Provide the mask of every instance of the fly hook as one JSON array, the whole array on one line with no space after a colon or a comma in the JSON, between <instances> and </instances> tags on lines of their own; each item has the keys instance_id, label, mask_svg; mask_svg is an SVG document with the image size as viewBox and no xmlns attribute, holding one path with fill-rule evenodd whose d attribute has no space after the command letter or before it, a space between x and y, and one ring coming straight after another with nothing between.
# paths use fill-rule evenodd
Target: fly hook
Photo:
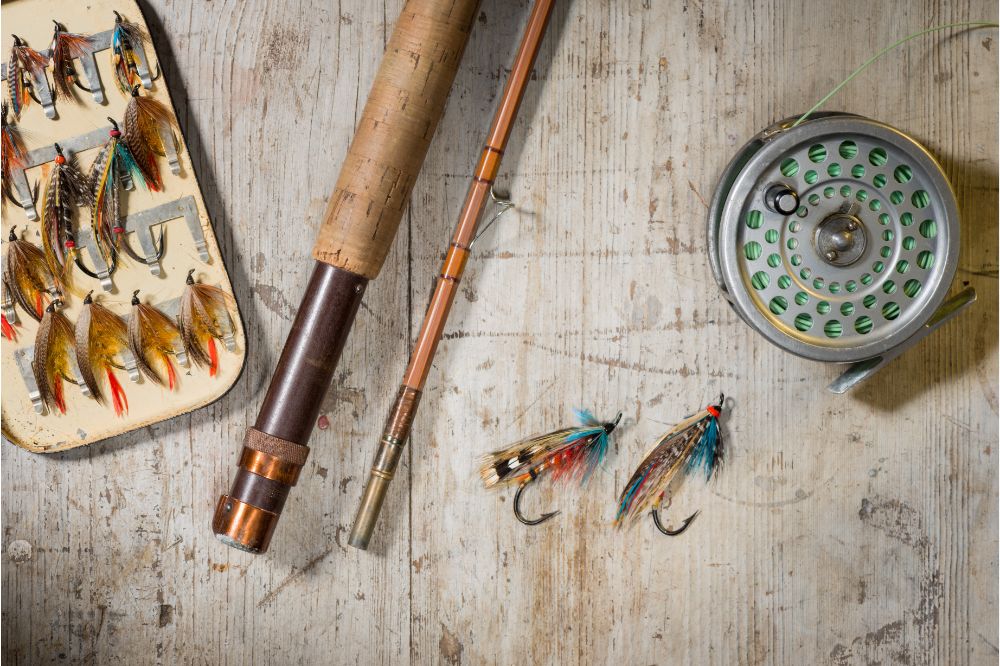
<instances>
[{"instance_id":1,"label":"fly hook","mask_svg":"<svg viewBox=\"0 0 1000 666\"><path fill-rule=\"evenodd\" d=\"M665 535L670 536L678 536L687 530L695 518L699 515L700 511L696 511L684 520L679 528L673 529L667 527L661 522L660 515L660 508L655 508L651 510L652 519L655 525L658 530ZM670 505L672 501L668 500L666 506L662 507L665 511Z\"/></svg>"},{"instance_id":2,"label":"fly hook","mask_svg":"<svg viewBox=\"0 0 1000 666\"><path fill-rule=\"evenodd\" d=\"M120 243L123 250L129 257L138 262L148 265L157 264L162 259L164 252L164 237L165 229L161 226L159 241L157 244L154 237L154 248L156 252L154 259L147 259L141 256L132 249L128 243L127 235L123 235Z\"/></svg>"},{"instance_id":3,"label":"fly hook","mask_svg":"<svg viewBox=\"0 0 1000 666\"><path fill-rule=\"evenodd\" d=\"M80 81L79 76L74 72L68 71L66 75L69 78L73 85L79 89L88 93L93 93L93 90L88 87L84 86Z\"/></svg>"},{"instance_id":4,"label":"fly hook","mask_svg":"<svg viewBox=\"0 0 1000 666\"><path fill-rule=\"evenodd\" d=\"M126 22L120 13L114 10L116 28ZM161 71L159 63L158 61L156 64L155 74L150 77L150 82L158 80L161 75ZM128 63L127 66L131 71L138 73L138 69L134 63ZM134 51L137 47L142 48L142 44L137 44L129 43L129 47ZM121 55L120 46L114 50L117 55Z\"/></svg>"},{"instance_id":5,"label":"fly hook","mask_svg":"<svg viewBox=\"0 0 1000 666\"><path fill-rule=\"evenodd\" d=\"M99 275L92 271L83 263L81 253L76 253L74 260L75 265L87 276L98 280L103 279ZM108 276L113 275L116 270L118 262L118 252L112 247L111 254L111 262L107 269Z\"/></svg>"},{"instance_id":6,"label":"fly hook","mask_svg":"<svg viewBox=\"0 0 1000 666\"><path fill-rule=\"evenodd\" d=\"M24 207L20 202L16 200L6 183L4 183L3 191L3 195L9 202L18 207L23 209ZM32 204L37 204L39 193L39 182L36 181L32 190L31 195Z\"/></svg>"},{"instance_id":7,"label":"fly hook","mask_svg":"<svg viewBox=\"0 0 1000 666\"><path fill-rule=\"evenodd\" d=\"M538 525L559 514L559 510L542 514L540 517L533 519L526 518L521 511L520 504L522 493L526 487L538 478L538 472L533 469L529 471L529 478L522 482L516 491L513 502L513 511L518 521L525 525L532 526Z\"/></svg>"},{"instance_id":8,"label":"fly hook","mask_svg":"<svg viewBox=\"0 0 1000 666\"><path fill-rule=\"evenodd\" d=\"M64 75L71 83L79 89L88 93L94 93L91 89L85 86L80 83L79 77L73 68L71 66L66 68ZM54 38L57 38L60 32L66 33L65 25L54 19L53 20L55 34ZM53 48L53 55L56 51Z\"/></svg>"},{"instance_id":9,"label":"fly hook","mask_svg":"<svg viewBox=\"0 0 1000 666\"><path fill-rule=\"evenodd\" d=\"M35 93L34 88L34 82L29 74L24 82L25 88L33 100L40 105L43 104ZM16 35L11 34L15 47L21 46L25 46L25 43ZM42 75L45 79L46 85L48 85L47 75L43 71Z\"/></svg>"}]
</instances>

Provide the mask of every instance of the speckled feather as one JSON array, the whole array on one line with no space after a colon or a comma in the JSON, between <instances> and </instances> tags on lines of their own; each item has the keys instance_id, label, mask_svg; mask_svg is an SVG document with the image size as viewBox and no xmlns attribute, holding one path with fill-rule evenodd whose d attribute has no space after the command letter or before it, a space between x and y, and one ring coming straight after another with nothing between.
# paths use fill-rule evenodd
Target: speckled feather
<instances>
[{"instance_id":1,"label":"speckled feather","mask_svg":"<svg viewBox=\"0 0 1000 666\"><path fill-rule=\"evenodd\" d=\"M32 369L39 392L44 403L51 409L55 409L65 414L66 408L62 382L66 380L72 382L71 357L74 337L72 325L54 303L49 305L41 321L36 334Z\"/></svg>"},{"instance_id":2,"label":"speckled feather","mask_svg":"<svg viewBox=\"0 0 1000 666\"><path fill-rule=\"evenodd\" d=\"M58 23L54 32L51 50L51 58L53 69L53 76L54 98L75 102L79 102L73 90L73 82L78 75L73 60L86 56L92 47L93 41L91 37L62 30Z\"/></svg>"},{"instance_id":3,"label":"speckled feather","mask_svg":"<svg viewBox=\"0 0 1000 666\"><path fill-rule=\"evenodd\" d=\"M194 282L189 275L187 287L182 295L178 323L184 345L196 365L209 367L211 376L217 373L218 360L215 341L231 334L235 328L230 311L231 296L218 287Z\"/></svg>"},{"instance_id":4,"label":"speckled feather","mask_svg":"<svg viewBox=\"0 0 1000 666\"><path fill-rule=\"evenodd\" d=\"M46 186L44 205L42 213L42 247L51 272L62 283L67 283L70 274L69 267L72 263L72 248L68 248L66 244L73 235L73 229L78 207L90 206L93 202L90 180L78 168L71 156L62 165L57 161L53 163Z\"/></svg>"}]
</instances>

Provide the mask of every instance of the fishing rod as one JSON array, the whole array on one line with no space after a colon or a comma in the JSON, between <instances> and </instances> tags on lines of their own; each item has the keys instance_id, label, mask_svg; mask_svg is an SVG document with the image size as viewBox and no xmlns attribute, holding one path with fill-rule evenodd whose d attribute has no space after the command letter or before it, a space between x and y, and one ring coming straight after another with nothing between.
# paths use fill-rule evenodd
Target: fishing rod
<instances>
[{"instance_id":1,"label":"fishing rod","mask_svg":"<svg viewBox=\"0 0 1000 666\"><path fill-rule=\"evenodd\" d=\"M403 212L443 111L476 15L479 0L408 0L397 20L325 214L313 254L316 263L254 426L248 429L240 455L237 473L229 493L220 497L212 523L214 534L226 544L245 551L259 553L266 551L291 488L296 484L310 448L306 447L368 282L378 275L391 246Z\"/></svg>"},{"instance_id":2,"label":"fishing rod","mask_svg":"<svg viewBox=\"0 0 1000 666\"><path fill-rule=\"evenodd\" d=\"M493 198L492 187L553 9L554 0L536 0L474 174L416 343L395 402L389 414L349 539L350 545L360 549L367 548L386 494L412 426L437 346L443 334L448 316L486 205Z\"/></svg>"}]
</instances>

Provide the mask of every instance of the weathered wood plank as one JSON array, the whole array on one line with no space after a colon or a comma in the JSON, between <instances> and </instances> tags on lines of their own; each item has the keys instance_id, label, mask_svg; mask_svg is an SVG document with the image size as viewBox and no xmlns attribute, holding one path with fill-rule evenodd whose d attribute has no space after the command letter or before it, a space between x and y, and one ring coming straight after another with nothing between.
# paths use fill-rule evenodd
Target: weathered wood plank
<instances>
[{"instance_id":1,"label":"weathered wood plank","mask_svg":"<svg viewBox=\"0 0 1000 666\"><path fill-rule=\"evenodd\" d=\"M746 139L773 120L803 110L870 54L896 37L934 23L996 17L996 6L982 1L901 3L566 3L559 5L501 172L519 208L479 242L435 365L407 455L369 553L346 548L346 536L385 411L390 404L480 144L529 6L485 0L448 108L386 269L367 293L310 459L267 556L254 558L215 543L208 526L216 498L229 481L243 429L253 418L304 284L315 231L400 2L225 2L152 5L147 13L253 343L243 379L212 408L109 443L46 458L3 446L3 644L10 663L95 661L101 663L834 663L986 664L997 661L997 142L996 30L922 39L897 51L849 86L830 106L883 120L917 136L940 158L955 186L964 219L960 278L978 288L980 303L851 395L837 398L823 391L836 370L786 355L749 330L717 295L705 257L704 206L726 161ZM733 454L717 483L688 483L669 516L703 513L683 537L667 540L646 524L621 534L609 528L617 493L653 437L721 389L736 401L726 428ZM558 506L564 513L542 528L524 529L510 514L511 492L484 492L475 471L478 456L510 440L564 424L576 404L627 417L606 470L580 491L541 485L524 498L531 510Z\"/></svg>"}]
</instances>

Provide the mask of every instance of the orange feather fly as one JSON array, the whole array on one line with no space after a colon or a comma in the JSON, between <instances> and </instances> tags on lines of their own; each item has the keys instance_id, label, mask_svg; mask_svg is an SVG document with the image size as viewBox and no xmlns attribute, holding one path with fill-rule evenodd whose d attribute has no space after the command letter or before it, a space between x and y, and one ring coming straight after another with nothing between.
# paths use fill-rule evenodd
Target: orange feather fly
<instances>
[{"instance_id":1,"label":"orange feather fly","mask_svg":"<svg viewBox=\"0 0 1000 666\"><path fill-rule=\"evenodd\" d=\"M9 104L3 101L2 108L2 132L0 132L0 170L2 170L2 193L4 198L18 205L11 189L12 178L15 171L23 169L27 163L27 150L18 129L13 123L8 121Z\"/></svg>"},{"instance_id":2,"label":"orange feather fly","mask_svg":"<svg viewBox=\"0 0 1000 666\"><path fill-rule=\"evenodd\" d=\"M116 415L121 416L128 412L128 402L123 388L114 373L114 369L122 367L119 361L128 349L128 336L126 324L120 317L93 300L91 291L84 300L84 307L77 322L75 333L75 343L77 363L85 383L95 398L104 404L105 400L98 377L102 376L106 377Z\"/></svg>"},{"instance_id":3,"label":"orange feather fly","mask_svg":"<svg viewBox=\"0 0 1000 666\"><path fill-rule=\"evenodd\" d=\"M153 306L142 303L138 297L138 289L133 293L131 315L129 319L128 330L129 347L137 362L140 371L151 380L160 385L166 383L170 390L174 390L176 386L176 373L170 357L176 354L176 349L183 344L179 330L172 320ZM162 367L166 375L166 382L155 368L154 364Z\"/></svg>"},{"instance_id":4,"label":"orange feather fly","mask_svg":"<svg viewBox=\"0 0 1000 666\"><path fill-rule=\"evenodd\" d=\"M199 283L193 279L194 268L188 274L186 281L187 285L181 299L179 322L179 327L184 345L195 364L199 366L208 366L210 376L215 376L218 371L218 353L215 341L220 340L232 334L235 328L230 309L232 297L218 287Z\"/></svg>"},{"instance_id":5,"label":"orange feather fly","mask_svg":"<svg viewBox=\"0 0 1000 666\"><path fill-rule=\"evenodd\" d=\"M67 32L60 23L53 21L55 25L51 49L54 77L54 91L56 98L61 97L74 102L79 101L73 93L73 85L79 80L73 61L90 53L93 43L92 38L85 35Z\"/></svg>"},{"instance_id":6,"label":"orange feather fly","mask_svg":"<svg viewBox=\"0 0 1000 666\"><path fill-rule=\"evenodd\" d=\"M31 101L32 90L36 82L47 80L45 70L49 62L48 58L25 44L20 38L14 35L14 42L8 64L7 75L8 89L14 116L19 118L23 109L29 105Z\"/></svg>"},{"instance_id":7,"label":"orange feather fly","mask_svg":"<svg viewBox=\"0 0 1000 666\"><path fill-rule=\"evenodd\" d=\"M132 96L126 108L122 125L124 137L128 146L148 181L156 184L157 188L162 189L162 180L156 161L156 155L165 156L168 151L164 141L173 141L176 146L179 129L175 118L169 109L157 100L150 97L144 97L139 94L140 86L136 85L132 90Z\"/></svg>"},{"instance_id":8,"label":"orange feather fly","mask_svg":"<svg viewBox=\"0 0 1000 666\"><path fill-rule=\"evenodd\" d=\"M3 270L3 279L15 301L36 321L40 321L44 313L46 293L55 286L44 253L33 244L19 238L13 226L8 237L7 248Z\"/></svg>"}]
</instances>

